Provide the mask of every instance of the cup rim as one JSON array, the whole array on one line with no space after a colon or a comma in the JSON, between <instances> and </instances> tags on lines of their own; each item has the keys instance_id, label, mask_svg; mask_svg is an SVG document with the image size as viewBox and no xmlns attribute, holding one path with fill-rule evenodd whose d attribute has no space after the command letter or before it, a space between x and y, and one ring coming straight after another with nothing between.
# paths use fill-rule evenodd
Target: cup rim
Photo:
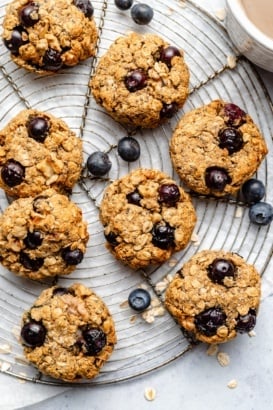
<instances>
[{"instance_id":1,"label":"cup rim","mask_svg":"<svg viewBox=\"0 0 273 410\"><path fill-rule=\"evenodd\" d=\"M244 9L240 0L226 0L227 4L227 5L230 9L234 17L238 22L244 29L248 34L249 36L253 38L258 42L269 49L273 50L273 39L272 39L261 31L261 30L256 27L248 17Z\"/></svg>"}]
</instances>

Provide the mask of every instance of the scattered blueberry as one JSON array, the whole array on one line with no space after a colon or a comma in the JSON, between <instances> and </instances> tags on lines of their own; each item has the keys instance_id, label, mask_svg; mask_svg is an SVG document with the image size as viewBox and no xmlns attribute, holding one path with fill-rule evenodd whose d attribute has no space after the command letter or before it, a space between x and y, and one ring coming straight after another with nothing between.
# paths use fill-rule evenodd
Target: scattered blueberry
<instances>
[{"instance_id":1,"label":"scattered blueberry","mask_svg":"<svg viewBox=\"0 0 273 410\"><path fill-rule=\"evenodd\" d=\"M214 283L223 284L225 276L226 277L233 277L234 279L235 273L235 267L232 261L224 259L216 258L208 267L208 276Z\"/></svg>"},{"instance_id":2,"label":"scattered blueberry","mask_svg":"<svg viewBox=\"0 0 273 410\"><path fill-rule=\"evenodd\" d=\"M99 177L103 176L108 173L111 168L112 164L107 153L106 153L98 151L93 153L88 157L87 162L87 168L89 172L95 176Z\"/></svg>"},{"instance_id":3,"label":"scattered blueberry","mask_svg":"<svg viewBox=\"0 0 273 410\"><path fill-rule=\"evenodd\" d=\"M80 263L82 261L83 257L83 252L79 249L75 248L77 249L64 248L66 249L63 249L62 254L61 254L63 259L67 265L76 265Z\"/></svg>"},{"instance_id":4,"label":"scattered blueberry","mask_svg":"<svg viewBox=\"0 0 273 410\"><path fill-rule=\"evenodd\" d=\"M12 31L11 38L9 39L5 39L4 42L5 45L10 52L15 55L19 53L19 49L20 47L28 42L27 37L28 39L28 35L27 34L22 28L18 27Z\"/></svg>"},{"instance_id":5,"label":"scattered blueberry","mask_svg":"<svg viewBox=\"0 0 273 410\"><path fill-rule=\"evenodd\" d=\"M44 261L44 259L43 258L39 258L33 259L26 253L24 252L20 252L19 262L27 269L34 272L38 271L43 265Z\"/></svg>"},{"instance_id":6,"label":"scattered blueberry","mask_svg":"<svg viewBox=\"0 0 273 410\"><path fill-rule=\"evenodd\" d=\"M159 202L161 202L165 204L170 206L174 206L179 200L180 198L180 194L179 187L175 184L163 184L158 188L159 198Z\"/></svg>"},{"instance_id":7,"label":"scattered blueberry","mask_svg":"<svg viewBox=\"0 0 273 410\"><path fill-rule=\"evenodd\" d=\"M269 203L263 202L258 202L250 206L249 211L249 217L250 221L258 225L267 225L272 222L273 216L273 208Z\"/></svg>"},{"instance_id":8,"label":"scattered blueberry","mask_svg":"<svg viewBox=\"0 0 273 410\"><path fill-rule=\"evenodd\" d=\"M244 201L249 204L253 204L259 202L264 197L265 193L265 187L262 181L261 181L257 179L253 178L248 180L242 185L241 191L243 196Z\"/></svg>"},{"instance_id":9,"label":"scattered blueberry","mask_svg":"<svg viewBox=\"0 0 273 410\"><path fill-rule=\"evenodd\" d=\"M86 17L90 18L93 16L94 10L94 9L90 1L88 0L74 0L73 2L76 7L79 8Z\"/></svg>"},{"instance_id":10,"label":"scattered blueberry","mask_svg":"<svg viewBox=\"0 0 273 410\"><path fill-rule=\"evenodd\" d=\"M9 159L2 167L1 172L1 176L3 181L7 186L12 187L21 184L25 176L25 167L20 164L19 162L12 159Z\"/></svg>"},{"instance_id":11,"label":"scattered blueberry","mask_svg":"<svg viewBox=\"0 0 273 410\"><path fill-rule=\"evenodd\" d=\"M117 8L119 8L121 10L127 10L132 6L133 2L133 0L114 0L114 2Z\"/></svg>"},{"instance_id":12,"label":"scattered blueberry","mask_svg":"<svg viewBox=\"0 0 273 410\"><path fill-rule=\"evenodd\" d=\"M46 330L44 326L41 322L31 321L23 325L21 332L21 337L25 345L29 347L37 347L42 346L45 340L46 334Z\"/></svg>"},{"instance_id":13,"label":"scattered blueberry","mask_svg":"<svg viewBox=\"0 0 273 410\"><path fill-rule=\"evenodd\" d=\"M213 190L218 191L222 191L224 190L226 185L231 182L231 178L229 176L227 172L224 168L214 166L206 169L205 176L205 180L207 187Z\"/></svg>"},{"instance_id":14,"label":"scattered blueberry","mask_svg":"<svg viewBox=\"0 0 273 410\"><path fill-rule=\"evenodd\" d=\"M148 5L143 3L139 3L135 5L134 5L131 10L131 16L134 22L140 25L145 25L149 23L152 20L154 13L153 9Z\"/></svg>"},{"instance_id":15,"label":"scattered blueberry","mask_svg":"<svg viewBox=\"0 0 273 410\"><path fill-rule=\"evenodd\" d=\"M139 312L143 311L148 308L151 302L151 297L148 291L139 287L131 292L130 293L128 297L128 302L130 307L135 310Z\"/></svg>"},{"instance_id":16,"label":"scattered blueberry","mask_svg":"<svg viewBox=\"0 0 273 410\"><path fill-rule=\"evenodd\" d=\"M169 46L167 47L162 49L160 53L160 61L164 62L168 67L171 67L171 62L172 58L176 56L180 56L181 58L181 53L179 49L173 46Z\"/></svg>"},{"instance_id":17,"label":"scattered blueberry","mask_svg":"<svg viewBox=\"0 0 273 410\"><path fill-rule=\"evenodd\" d=\"M147 76L145 72L141 69L137 69L126 75L125 80L124 80L126 88L131 92L135 92L144 88L145 87L146 87Z\"/></svg>"},{"instance_id":18,"label":"scattered blueberry","mask_svg":"<svg viewBox=\"0 0 273 410\"><path fill-rule=\"evenodd\" d=\"M202 312L195 316L195 318L194 322L196 327L198 331L209 337L214 335L217 333L217 329L225 324L226 319L226 315L222 310L221 308L217 307L213 308L210 308Z\"/></svg>"},{"instance_id":19,"label":"scattered blueberry","mask_svg":"<svg viewBox=\"0 0 273 410\"><path fill-rule=\"evenodd\" d=\"M130 162L136 161L140 156L140 146L138 142L135 138L129 137L124 137L118 141L117 149L118 153L123 160Z\"/></svg>"},{"instance_id":20,"label":"scattered blueberry","mask_svg":"<svg viewBox=\"0 0 273 410\"><path fill-rule=\"evenodd\" d=\"M33 2L31 2L29 3L21 9L19 15L21 24L26 27L31 27L36 24L39 20L38 9L39 9L38 5Z\"/></svg>"},{"instance_id":21,"label":"scattered blueberry","mask_svg":"<svg viewBox=\"0 0 273 410\"><path fill-rule=\"evenodd\" d=\"M107 341L106 336L106 334L100 329L87 326L86 328L82 330L82 337L80 341L80 343L85 351L86 355L90 356L94 356L100 353L101 351L105 346Z\"/></svg>"},{"instance_id":22,"label":"scattered blueberry","mask_svg":"<svg viewBox=\"0 0 273 410\"><path fill-rule=\"evenodd\" d=\"M165 104L164 104L160 112L160 118L172 118L175 113L177 113L178 109L178 104L175 102L171 102L173 103Z\"/></svg>"},{"instance_id":23,"label":"scattered blueberry","mask_svg":"<svg viewBox=\"0 0 273 410\"><path fill-rule=\"evenodd\" d=\"M238 127L244 123L245 123L246 119L246 114L241 108L236 105L232 103L229 103L225 105L224 109L225 121L227 125L232 126Z\"/></svg>"},{"instance_id":24,"label":"scattered blueberry","mask_svg":"<svg viewBox=\"0 0 273 410\"><path fill-rule=\"evenodd\" d=\"M219 147L223 149L226 148L228 151L230 155L240 150L243 146L243 140L242 133L240 130L233 127L229 127L223 129L219 131L218 135L219 139Z\"/></svg>"},{"instance_id":25,"label":"scattered blueberry","mask_svg":"<svg viewBox=\"0 0 273 410\"><path fill-rule=\"evenodd\" d=\"M250 309L248 313L245 315L244 316L240 315L239 315L237 319L236 330L241 333L249 332L255 327L256 321L256 312L254 309Z\"/></svg>"},{"instance_id":26,"label":"scattered blueberry","mask_svg":"<svg viewBox=\"0 0 273 410\"><path fill-rule=\"evenodd\" d=\"M49 124L47 120L43 117L41 117L37 116L30 119L27 125L28 135L32 138L38 142L43 143L48 134L49 130Z\"/></svg>"},{"instance_id":27,"label":"scattered blueberry","mask_svg":"<svg viewBox=\"0 0 273 410\"><path fill-rule=\"evenodd\" d=\"M51 48L49 48L46 52L43 57L43 69L50 71L55 71L59 70L62 66L63 64L60 52Z\"/></svg>"},{"instance_id":28,"label":"scattered blueberry","mask_svg":"<svg viewBox=\"0 0 273 410\"><path fill-rule=\"evenodd\" d=\"M115 233L111 232L108 234L104 234L105 238L110 245L114 247L118 245L120 243L117 240L117 235Z\"/></svg>"},{"instance_id":29,"label":"scattered blueberry","mask_svg":"<svg viewBox=\"0 0 273 410\"><path fill-rule=\"evenodd\" d=\"M140 206L141 205L140 202L142 198L142 197L137 189L136 190L126 195L126 198L128 202L129 203Z\"/></svg>"},{"instance_id":30,"label":"scattered blueberry","mask_svg":"<svg viewBox=\"0 0 273 410\"><path fill-rule=\"evenodd\" d=\"M28 232L26 237L25 237L23 241L26 247L30 249L35 249L41 245L43 241L43 237L40 231L35 230L32 232Z\"/></svg>"},{"instance_id":31,"label":"scattered blueberry","mask_svg":"<svg viewBox=\"0 0 273 410\"><path fill-rule=\"evenodd\" d=\"M174 239L175 241L174 232L174 228L173 228L168 224L164 225L158 224L153 227L152 232L152 242L154 246L156 246L161 249L166 250L170 249L170 248L174 247Z\"/></svg>"}]
</instances>

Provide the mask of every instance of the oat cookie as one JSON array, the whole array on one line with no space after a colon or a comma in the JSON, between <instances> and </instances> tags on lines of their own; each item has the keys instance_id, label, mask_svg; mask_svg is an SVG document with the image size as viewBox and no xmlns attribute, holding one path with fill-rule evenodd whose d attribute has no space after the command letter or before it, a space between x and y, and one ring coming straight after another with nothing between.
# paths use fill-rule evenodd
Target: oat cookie
<instances>
[{"instance_id":1,"label":"oat cookie","mask_svg":"<svg viewBox=\"0 0 273 410\"><path fill-rule=\"evenodd\" d=\"M74 284L68 288L56 286L44 290L29 310L24 313L22 320L21 341L24 346L24 353L26 358L43 373L52 377L66 381L75 381L85 378L90 379L95 377L112 353L116 342L115 325L107 306L93 291L81 284Z\"/></svg>"},{"instance_id":2,"label":"oat cookie","mask_svg":"<svg viewBox=\"0 0 273 410\"><path fill-rule=\"evenodd\" d=\"M23 110L4 127L0 132L0 187L4 189L9 196L16 197L24 197L37 195L45 189L52 188L62 193L70 192L73 186L79 178L81 172L83 159L82 148L82 141L68 127L64 121L48 113L35 110Z\"/></svg>"},{"instance_id":3,"label":"oat cookie","mask_svg":"<svg viewBox=\"0 0 273 410\"><path fill-rule=\"evenodd\" d=\"M176 319L181 326L202 342L214 344L226 342L234 338L237 334L251 331L255 326L261 293L260 277L254 266L249 264L241 257L235 253L223 251L204 250L192 257L178 272L166 291L165 306Z\"/></svg>"},{"instance_id":4,"label":"oat cookie","mask_svg":"<svg viewBox=\"0 0 273 410\"><path fill-rule=\"evenodd\" d=\"M159 170L145 169L137 169L112 183L106 190L100 208L100 218L104 228L104 232L107 242L107 247L115 257L134 269L164 262L176 251L183 249L189 242L196 220L196 215L190 197L167 175Z\"/></svg>"},{"instance_id":5,"label":"oat cookie","mask_svg":"<svg viewBox=\"0 0 273 410\"><path fill-rule=\"evenodd\" d=\"M80 62L94 55L97 38L97 29L93 17L93 7L89 0L14 0L7 7L3 23L3 33L2 35L5 46L10 50L12 60L18 65L30 71L36 72L40 74L53 73L60 69L77 65Z\"/></svg>"},{"instance_id":6,"label":"oat cookie","mask_svg":"<svg viewBox=\"0 0 273 410\"><path fill-rule=\"evenodd\" d=\"M189 75L189 70L184 60L183 51L178 49L155 34L140 34L133 32L125 36L120 37L112 44L105 55L101 57L91 84L92 93L97 103L101 104L115 120L123 124L135 127L152 128L156 127L170 118L182 107L188 95Z\"/></svg>"},{"instance_id":7,"label":"oat cookie","mask_svg":"<svg viewBox=\"0 0 273 410\"><path fill-rule=\"evenodd\" d=\"M82 217L82 212L79 207L64 195L56 193L52 188L35 197L21 198L15 200L8 206L0 217L0 262L8 269L18 275L26 277L34 280L57 275L65 275L71 273L82 260L86 250L86 246L89 236L87 230L87 224Z\"/></svg>"},{"instance_id":8,"label":"oat cookie","mask_svg":"<svg viewBox=\"0 0 273 410\"><path fill-rule=\"evenodd\" d=\"M249 115L236 105L232 103L227 103L221 100L215 100L209 104L189 112L181 118L174 132L170 142L170 154L174 167L184 183L192 190L205 195L209 194L219 197L235 194L243 183L253 175L267 153L266 144L259 130Z\"/></svg>"}]
</instances>

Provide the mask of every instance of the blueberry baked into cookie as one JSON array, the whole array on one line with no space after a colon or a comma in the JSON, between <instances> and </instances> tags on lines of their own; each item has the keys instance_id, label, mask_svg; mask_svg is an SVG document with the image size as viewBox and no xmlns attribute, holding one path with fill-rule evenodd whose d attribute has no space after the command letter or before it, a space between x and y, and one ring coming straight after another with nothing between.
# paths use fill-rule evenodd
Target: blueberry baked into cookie
<instances>
[{"instance_id":1,"label":"blueberry baked into cookie","mask_svg":"<svg viewBox=\"0 0 273 410\"><path fill-rule=\"evenodd\" d=\"M221 100L215 100L209 104L193 110L185 114L178 123L170 141L170 153L173 165L181 179L190 189L201 194L212 195L219 197L235 194L243 183L253 175L261 163L268 151L264 138L250 116L234 103L227 103Z\"/></svg>"},{"instance_id":2,"label":"blueberry baked into cookie","mask_svg":"<svg viewBox=\"0 0 273 410\"><path fill-rule=\"evenodd\" d=\"M29 109L22 111L7 124L0 132L0 186L9 196L16 197L21 197L34 196L46 189L53 188L57 191L63 193L70 192L80 175L82 167L82 141L72 132L64 121L50 114L36 110Z\"/></svg>"},{"instance_id":3,"label":"blueberry baked into cookie","mask_svg":"<svg viewBox=\"0 0 273 410\"><path fill-rule=\"evenodd\" d=\"M196 215L190 197L167 175L159 170L145 169L140 168L117 180L106 188L100 207L100 219L104 227L104 232L107 243L107 247L117 259L135 269L165 262L174 252L185 248L189 241L196 221Z\"/></svg>"},{"instance_id":4,"label":"blueberry baked into cookie","mask_svg":"<svg viewBox=\"0 0 273 410\"><path fill-rule=\"evenodd\" d=\"M255 327L261 292L261 285L260 276L253 265L248 264L244 259L235 253L223 251L204 250L194 256L179 270L167 289L165 297L165 306L183 328L192 334L196 339L209 344L226 342L236 337L237 334L251 331Z\"/></svg>"},{"instance_id":5,"label":"blueberry baked into cookie","mask_svg":"<svg viewBox=\"0 0 273 410\"><path fill-rule=\"evenodd\" d=\"M97 103L103 106L113 119L125 125L134 127L153 128L171 118L183 105L188 95L189 77L189 71L184 59L183 51L171 45L157 35L153 34L140 34L133 32L127 35L117 38L107 51L105 55L101 57L94 75L90 84L93 95Z\"/></svg>"},{"instance_id":6,"label":"blueberry baked into cookie","mask_svg":"<svg viewBox=\"0 0 273 410\"><path fill-rule=\"evenodd\" d=\"M74 66L80 62L94 55L97 38L97 29L93 17L94 8L89 0L13 0L7 7L3 23L3 32L2 36L5 45L10 52L12 60L19 66L31 71L41 74L49 73L53 73L63 68Z\"/></svg>"},{"instance_id":7,"label":"blueberry baked into cookie","mask_svg":"<svg viewBox=\"0 0 273 410\"><path fill-rule=\"evenodd\" d=\"M81 209L64 195L56 193L53 189L48 189L36 197L20 198L13 201L4 211L0 217L0 262L8 269L17 275L36 280L59 275L66 275L74 271L83 258L86 250L86 246L89 236L87 229L87 223L83 220Z\"/></svg>"},{"instance_id":8,"label":"blueberry baked into cookie","mask_svg":"<svg viewBox=\"0 0 273 410\"><path fill-rule=\"evenodd\" d=\"M43 373L55 378L70 382L77 381L84 378L89 379L94 378L111 355L116 341L115 324L107 307L100 297L83 285L77 283L67 288L55 286L43 291L29 310L25 312L22 319L21 334L21 341L24 347L24 353L27 360L35 366Z\"/></svg>"}]
</instances>

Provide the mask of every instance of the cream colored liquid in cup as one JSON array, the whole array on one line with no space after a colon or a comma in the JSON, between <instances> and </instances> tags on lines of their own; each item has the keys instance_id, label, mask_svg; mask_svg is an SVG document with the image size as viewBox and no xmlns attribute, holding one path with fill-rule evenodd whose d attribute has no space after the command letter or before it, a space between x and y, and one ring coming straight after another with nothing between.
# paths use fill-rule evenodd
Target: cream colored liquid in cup
<instances>
[{"instance_id":1,"label":"cream colored liquid in cup","mask_svg":"<svg viewBox=\"0 0 273 410\"><path fill-rule=\"evenodd\" d=\"M251 22L262 32L269 37L273 39L273 0L241 0L242 5L245 10L246 14Z\"/></svg>"}]
</instances>

